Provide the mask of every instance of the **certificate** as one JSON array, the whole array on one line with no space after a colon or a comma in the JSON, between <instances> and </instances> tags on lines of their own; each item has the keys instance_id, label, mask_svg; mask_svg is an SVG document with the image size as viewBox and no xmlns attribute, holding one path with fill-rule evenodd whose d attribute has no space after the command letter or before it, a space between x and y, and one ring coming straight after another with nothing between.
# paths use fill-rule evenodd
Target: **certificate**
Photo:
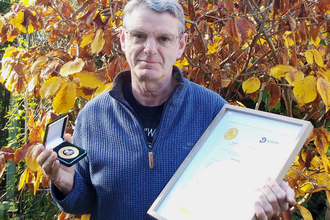
<instances>
[{"instance_id":1,"label":"certificate","mask_svg":"<svg viewBox=\"0 0 330 220\"><path fill-rule=\"evenodd\" d=\"M233 106L227 104L222 109L204 133L150 208L147 213L157 219L203 220L207 219L250 220L254 217L254 203L256 199L254 192L260 182L270 176L280 184L313 128L310 122L241 107Z\"/></svg>"}]
</instances>

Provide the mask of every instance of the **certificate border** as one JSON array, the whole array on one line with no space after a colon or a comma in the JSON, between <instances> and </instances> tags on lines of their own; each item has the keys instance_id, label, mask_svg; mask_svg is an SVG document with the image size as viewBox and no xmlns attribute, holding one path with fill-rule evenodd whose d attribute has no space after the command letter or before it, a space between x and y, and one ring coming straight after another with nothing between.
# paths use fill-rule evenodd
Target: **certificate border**
<instances>
[{"instance_id":1,"label":"certificate border","mask_svg":"<svg viewBox=\"0 0 330 220\"><path fill-rule=\"evenodd\" d=\"M221 110L203 134L187 156L170 180L149 209L147 213L151 216L157 219L162 220L168 220L156 212L157 210L176 183L190 163L195 156L218 124L221 123L221 120L225 114L229 111L234 111L248 115L255 116L262 118L268 119L294 125L300 126L301 128L294 142L295 146L289 157L287 161L282 168L278 176L274 178L277 183L280 183L284 178L296 156L298 154L313 128L311 122L276 114L245 108L227 104L225 104Z\"/></svg>"}]
</instances>

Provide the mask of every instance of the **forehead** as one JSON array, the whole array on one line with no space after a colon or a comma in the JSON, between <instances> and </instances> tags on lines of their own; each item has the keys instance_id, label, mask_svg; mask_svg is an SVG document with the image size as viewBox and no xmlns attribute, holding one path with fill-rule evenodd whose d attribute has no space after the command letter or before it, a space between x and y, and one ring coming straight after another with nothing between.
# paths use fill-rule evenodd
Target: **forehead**
<instances>
[{"instance_id":1,"label":"forehead","mask_svg":"<svg viewBox=\"0 0 330 220\"><path fill-rule=\"evenodd\" d=\"M179 23L178 19L174 17L171 13L167 12L158 13L149 9L139 6L135 8L127 18L126 21L127 28L132 29L136 29L146 31L151 33L164 32L169 32L174 34L178 34L179 30L178 28L179 24Z\"/></svg>"}]
</instances>

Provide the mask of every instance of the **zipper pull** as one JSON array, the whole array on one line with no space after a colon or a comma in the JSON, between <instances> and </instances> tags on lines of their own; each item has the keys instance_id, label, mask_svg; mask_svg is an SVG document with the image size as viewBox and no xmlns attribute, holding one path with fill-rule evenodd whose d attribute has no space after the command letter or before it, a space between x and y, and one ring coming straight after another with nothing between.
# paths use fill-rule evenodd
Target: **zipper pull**
<instances>
[{"instance_id":1,"label":"zipper pull","mask_svg":"<svg viewBox=\"0 0 330 220\"><path fill-rule=\"evenodd\" d=\"M153 152L149 152L148 154L149 160L149 165L150 169L153 169L154 165Z\"/></svg>"}]
</instances>

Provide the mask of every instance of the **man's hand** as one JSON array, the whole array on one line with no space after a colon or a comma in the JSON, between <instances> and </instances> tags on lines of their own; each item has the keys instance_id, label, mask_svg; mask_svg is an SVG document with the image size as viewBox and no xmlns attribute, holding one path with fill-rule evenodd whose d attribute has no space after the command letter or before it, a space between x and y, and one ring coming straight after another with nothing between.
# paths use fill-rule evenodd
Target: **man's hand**
<instances>
[{"instance_id":1,"label":"man's hand","mask_svg":"<svg viewBox=\"0 0 330 220\"><path fill-rule=\"evenodd\" d=\"M258 220L262 220L271 219L275 220L279 218L280 213L287 210L289 208L289 204L294 206L296 202L295 199L295 194L293 190L289 187L287 183L283 181L278 185L273 179L267 178L265 182L261 184L257 190L257 200L254 205L255 210Z\"/></svg>"},{"instance_id":2,"label":"man's hand","mask_svg":"<svg viewBox=\"0 0 330 220\"><path fill-rule=\"evenodd\" d=\"M50 179L51 182L62 192L64 196L68 195L73 187L75 171L75 165L71 166L72 167L67 167L61 164L59 160L57 160L57 154L51 149L47 149L41 144L40 144L35 147L34 154L37 158L37 161L41 167L42 170L45 176ZM65 134L64 137L65 140L71 143L72 142L72 138L70 134Z\"/></svg>"}]
</instances>

